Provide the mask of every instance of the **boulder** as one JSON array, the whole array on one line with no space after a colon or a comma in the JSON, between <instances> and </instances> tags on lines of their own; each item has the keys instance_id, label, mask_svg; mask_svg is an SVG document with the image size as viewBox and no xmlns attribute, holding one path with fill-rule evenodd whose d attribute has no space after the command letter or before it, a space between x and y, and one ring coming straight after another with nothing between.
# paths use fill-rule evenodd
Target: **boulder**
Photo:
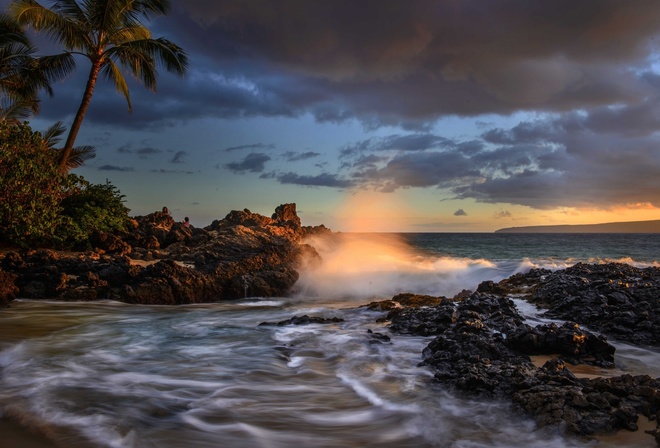
<instances>
[{"instance_id":1,"label":"boulder","mask_svg":"<svg viewBox=\"0 0 660 448\"><path fill-rule=\"evenodd\" d=\"M271 218L277 225L282 225L292 227L296 229L301 229L301 223L300 219L297 214L296 209L296 204L290 203L288 204L284 204L277 207Z\"/></svg>"},{"instance_id":2,"label":"boulder","mask_svg":"<svg viewBox=\"0 0 660 448\"><path fill-rule=\"evenodd\" d=\"M345 320L337 317L327 318L316 316L312 316L304 315L302 316L295 316L289 319L283 321L275 322L263 322L258 325L261 326L280 326L299 325L322 324L329 324L345 322L343 321Z\"/></svg>"}]
</instances>

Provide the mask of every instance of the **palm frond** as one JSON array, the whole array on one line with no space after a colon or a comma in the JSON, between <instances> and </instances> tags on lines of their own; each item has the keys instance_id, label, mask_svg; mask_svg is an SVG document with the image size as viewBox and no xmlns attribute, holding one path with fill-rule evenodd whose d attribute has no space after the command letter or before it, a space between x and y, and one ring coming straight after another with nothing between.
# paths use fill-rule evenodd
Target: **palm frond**
<instances>
[{"instance_id":1,"label":"palm frond","mask_svg":"<svg viewBox=\"0 0 660 448\"><path fill-rule=\"evenodd\" d=\"M109 80L114 83L117 91L124 96L128 104L129 112L132 112L132 107L130 99L130 94L128 86L124 77L121 71L114 62L110 59L107 58L102 70L104 76Z\"/></svg>"},{"instance_id":2,"label":"palm frond","mask_svg":"<svg viewBox=\"0 0 660 448\"><path fill-rule=\"evenodd\" d=\"M142 51L131 42L126 43L112 48L107 51L106 56L128 70L135 78L140 80L146 88L155 91L157 82L157 74L153 57L148 53Z\"/></svg>"},{"instance_id":3,"label":"palm frond","mask_svg":"<svg viewBox=\"0 0 660 448\"><path fill-rule=\"evenodd\" d=\"M84 3L86 8L90 12L89 21L96 29L108 32L121 27L128 15L129 18L133 7L134 0L107 0L103 2L86 0Z\"/></svg>"},{"instance_id":4,"label":"palm frond","mask_svg":"<svg viewBox=\"0 0 660 448\"><path fill-rule=\"evenodd\" d=\"M28 25L38 31L44 31L54 41L63 45L65 54L33 60L30 47L21 50L28 58L25 67L37 65L39 69L34 71L34 77L29 84L20 84L20 63L15 68L13 58L19 59L19 55L12 55L10 51L3 52L2 39L11 40L9 36L0 36L0 93L11 99L22 89L36 98L37 91L43 88L50 92L50 82L63 78L76 69L72 54L80 53L90 59L92 64L82 101L74 119L65 145L59 158L61 169L67 170L91 157L89 149L78 153L74 153L74 144L93 94L100 68L107 79L113 82L118 92L126 98L130 111L132 107L128 86L121 70L126 70L143 83L145 87L155 91L158 76L157 65L163 66L169 71L182 75L186 72L188 65L187 55L180 47L164 38L154 39L143 21L167 13L171 6L170 0L50 0L51 7L47 8L35 0L13 0L9 12L19 25ZM4 25L0 17L0 28ZM7 27L14 26L9 22Z\"/></svg>"},{"instance_id":5,"label":"palm frond","mask_svg":"<svg viewBox=\"0 0 660 448\"><path fill-rule=\"evenodd\" d=\"M13 100L9 98L0 99L0 120L5 120L10 122L19 123L27 119L29 119L38 108L38 99L22 100Z\"/></svg>"},{"instance_id":6,"label":"palm frond","mask_svg":"<svg viewBox=\"0 0 660 448\"><path fill-rule=\"evenodd\" d=\"M86 17L84 9L80 7L80 6L76 0L59 0L50 8L54 11L61 15L72 18L81 23L83 23L86 21Z\"/></svg>"},{"instance_id":7,"label":"palm frond","mask_svg":"<svg viewBox=\"0 0 660 448\"><path fill-rule=\"evenodd\" d=\"M52 39L63 44L68 50L80 50L84 51L94 46L89 36L85 31L85 24L79 15L71 16L64 13L70 9L64 8L63 10L51 9L46 8L34 0L15 0L10 7L11 14L22 25L28 25L39 31L43 30ZM55 6L61 6L61 2L57 1Z\"/></svg>"},{"instance_id":8,"label":"palm frond","mask_svg":"<svg viewBox=\"0 0 660 448\"><path fill-rule=\"evenodd\" d=\"M96 157L96 148L93 146L78 146L73 148L67 162L67 166L68 170L80 167L82 165L87 161L92 159Z\"/></svg>"},{"instance_id":9,"label":"palm frond","mask_svg":"<svg viewBox=\"0 0 660 448\"><path fill-rule=\"evenodd\" d=\"M108 41L116 45L120 45L129 42L138 40L151 39L151 33L148 28L141 24L135 24L130 26L126 26L118 29L108 36Z\"/></svg>"},{"instance_id":10,"label":"palm frond","mask_svg":"<svg viewBox=\"0 0 660 448\"><path fill-rule=\"evenodd\" d=\"M42 133L44 142L47 148L53 149L61 140L61 136L66 132L66 126L61 121L57 121L45 131Z\"/></svg>"},{"instance_id":11,"label":"palm frond","mask_svg":"<svg viewBox=\"0 0 660 448\"><path fill-rule=\"evenodd\" d=\"M164 65L167 71L175 73L182 76L187 72L188 66L188 56L182 48L170 41L164 38L159 38L150 40L156 42L154 48L155 52L154 53L156 58L160 64Z\"/></svg>"},{"instance_id":12,"label":"palm frond","mask_svg":"<svg viewBox=\"0 0 660 448\"><path fill-rule=\"evenodd\" d=\"M123 66L127 67L135 77L141 80L148 89L156 90L156 75L155 64L157 63L164 66L167 70L182 76L187 71L188 63L187 55L182 48L164 38L146 39L128 42L109 49L107 53L107 57L117 58Z\"/></svg>"},{"instance_id":13,"label":"palm frond","mask_svg":"<svg viewBox=\"0 0 660 448\"><path fill-rule=\"evenodd\" d=\"M52 95L52 90L50 84L50 78L51 74L48 65L42 65L39 59L32 57L35 50L31 45L25 45L21 43L13 42L0 47L0 92L8 96L18 99L22 98L29 99L35 98L40 90L45 90L48 94Z\"/></svg>"},{"instance_id":14,"label":"palm frond","mask_svg":"<svg viewBox=\"0 0 660 448\"><path fill-rule=\"evenodd\" d=\"M60 81L71 75L75 71L76 67L75 59L71 53L62 53L61 54L55 55L44 56L37 59L39 68L45 75L51 83Z\"/></svg>"},{"instance_id":15,"label":"palm frond","mask_svg":"<svg viewBox=\"0 0 660 448\"><path fill-rule=\"evenodd\" d=\"M29 40L22 31L18 23L11 17L5 14L0 14L0 46L3 46L16 43L27 46L31 46Z\"/></svg>"},{"instance_id":16,"label":"palm frond","mask_svg":"<svg viewBox=\"0 0 660 448\"><path fill-rule=\"evenodd\" d=\"M135 9L139 11L145 18L149 18L155 16L166 15L171 8L171 2L168 0L134 0Z\"/></svg>"}]
</instances>

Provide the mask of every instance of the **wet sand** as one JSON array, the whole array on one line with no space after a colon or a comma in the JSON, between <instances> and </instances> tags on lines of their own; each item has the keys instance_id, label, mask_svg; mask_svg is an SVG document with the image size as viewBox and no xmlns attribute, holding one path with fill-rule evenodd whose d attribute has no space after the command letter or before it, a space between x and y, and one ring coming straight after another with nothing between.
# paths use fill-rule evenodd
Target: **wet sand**
<instances>
[{"instance_id":1,"label":"wet sand","mask_svg":"<svg viewBox=\"0 0 660 448\"><path fill-rule=\"evenodd\" d=\"M578 378L583 378L592 379L600 377L604 377L606 378L620 376L624 374L629 373L617 368L608 369L600 367L583 364L573 365L566 363L566 367ZM530 356L532 363L537 367L541 368L548 361L555 358L557 356L541 355L537 355L535 356Z\"/></svg>"},{"instance_id":2,"label":"wet sand","mask_svg":"<svg viewBox=\"0 0 660 448\"><path fill-rule=\"evenodd\" d=\"M615 447L624 444L629 447L633 443L635 447L642 448L656 448L657 446L654 437L644 432L647 430L654 430L656 427L656 421L650 421L645 417L640 415L640 417L637 423L639 429L634 432L623 430L611 435L600 435L595 438L608 446L613 446Z\"/></svg>"},{"instance_id":3,"label":"wet sand","mask_svg":"<svg viewBox=\"0 0 660 448\"><path fill-rule=\"evenodd\" d=\"M0 419L0 443L3 448L57 448L56 444L48 439L44 436L37 434L22 426L6 419Z\"/></svg>"}]
</instances>

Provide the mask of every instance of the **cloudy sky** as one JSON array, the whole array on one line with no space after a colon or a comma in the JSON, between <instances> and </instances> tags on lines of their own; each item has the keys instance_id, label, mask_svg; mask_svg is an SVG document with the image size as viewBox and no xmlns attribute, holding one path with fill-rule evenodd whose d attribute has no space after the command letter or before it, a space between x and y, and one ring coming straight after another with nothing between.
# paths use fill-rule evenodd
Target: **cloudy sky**
<instances>
[{"instance_id":1,"label":"cloudy sky","mask_svg":"<svg viewBox=\"0 0 660 448\"><path fill-rule=\"evenodd\" d=\"M189 215L194 225L203 226L237 208L268 214L280 203L296 202L304 225L324 224L336 230L427 231L491 231L502 227L660 219L660 68L658 46L660 34L660 2L644 0L407 0L230 0L174 0L171 14L152 23L155 37L164 36L183 46L190 56L190 70L184 80L161 72L157 95L132 84L133 112L129 114L124 99L106 82L99 83L77 144L96 145L98 157L76 172L95 182L111 181L126 197L133 214L145 214L167 205L178 220ZM42 112L31 124L42 130L58 119L70 123L81 96L88 63L80 59L77 74L55 87L55 98L44 100Z\"/></svg>"}]
</instances>

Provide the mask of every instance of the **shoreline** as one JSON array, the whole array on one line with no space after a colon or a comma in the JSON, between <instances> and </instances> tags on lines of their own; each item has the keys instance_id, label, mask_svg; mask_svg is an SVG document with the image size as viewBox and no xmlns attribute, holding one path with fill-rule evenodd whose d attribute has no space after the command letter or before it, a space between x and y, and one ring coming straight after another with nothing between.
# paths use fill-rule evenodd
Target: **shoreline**
<instances>
[{"instance_id":1,"label":"shoreline","mask_svg":"<svg viewBox=\"0 0 660 448\"><path fill-rule=\"evenodd\" d=\"M0 435L2 440L3 448L59 448L59 445L38 432L30 429L27 425L23 425L11 419L4 417L0 417Z\"/></svg>"}]
</instances>

